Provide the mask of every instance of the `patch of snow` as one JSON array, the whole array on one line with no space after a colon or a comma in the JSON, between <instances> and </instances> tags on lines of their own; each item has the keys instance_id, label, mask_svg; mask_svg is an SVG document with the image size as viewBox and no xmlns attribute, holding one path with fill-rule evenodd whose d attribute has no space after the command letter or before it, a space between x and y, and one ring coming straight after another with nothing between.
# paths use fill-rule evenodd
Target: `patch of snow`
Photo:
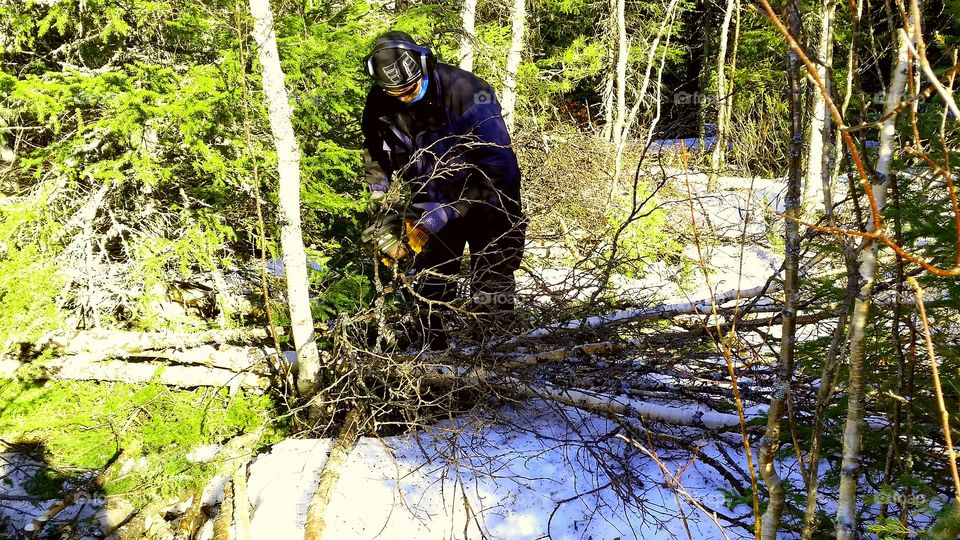
<instances>
[{"instance_id":1,"label":"patch of snow","mask_svg":"<svg viewBox=\"0 0 960 540\"><path fill-rule=\"evenodd\" d=\"M417 434L376 439L362 438L346 464L327 513L327 538L384 539L488 537L519 540L549 537L557 539L614 538L666 539L686 535L679 511L681 507L696 538L722 538L719 527L681 495L675 496L656 461L641 453L630 453L625 442L607 436L615 426L607 420L535 400L501 409L496 417L475 416L444 422ZM301 537L308 505L330 447L330 440L285 440L251 463L248 490L253 513L250 530L254 539L292 538ZM716 488L724 484L717 472L692 458L691 452L668 451L658 456L671 475L685 469L681 481L687 492L708 508L723 509L724 495ZM627 460L635 476L644 480L635 486L618 486L609 462L596 451L632 456ZM636 489L634 504L625 504L617 495L616 488ZM748 538L750 533L720 522L729 538ZM698 451L719 457L711 442ZM727 452L739 452L734 445Z\"/></svg>"},{"instance_id":2,"label":"patch of snow","mask_svg":"<svg viewBox=\"0 0 960 540\"><path fill-rule=\"evenodd\" d=\"M218 453L221 447L219 444L210 444L208 445L200 446L194 449L186 455L186 459L190 462L195 463L205 463L211 461Z\"/></svg>"}]
</instances>

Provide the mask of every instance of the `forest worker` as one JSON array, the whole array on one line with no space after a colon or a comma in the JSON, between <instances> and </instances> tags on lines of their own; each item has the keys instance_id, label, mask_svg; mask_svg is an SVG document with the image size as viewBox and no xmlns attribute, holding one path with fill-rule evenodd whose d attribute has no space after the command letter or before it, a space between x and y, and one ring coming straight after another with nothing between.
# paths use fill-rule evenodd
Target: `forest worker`
<instances>
[{"instance_id":1,"label":"forest worker","mask_svg":"<svg viewBox=\"0 0 960 540\"><path fill-rule=\"evenodd\" d=\"M485 322L505 319L494 315L514 310L515 272L520 264L524 241L524 222L520 201L520 172L498 102L489 84L465 70L436 62L430 50L417 44L408 34L394 31L377 37L363 67L375 83L368 95L362 121L366 174L373 204L380 216L365 233L365 239L374 245L383 259L397 261L412 256L413 294L417 304L425 345L432 349L446 348L447 340L440 309L457 300L456 279L465 247L469 245L471 273L469 310ZM393 198L391 179L409 190L401 209L382 202Z\"/></svg>"}]
</instances>

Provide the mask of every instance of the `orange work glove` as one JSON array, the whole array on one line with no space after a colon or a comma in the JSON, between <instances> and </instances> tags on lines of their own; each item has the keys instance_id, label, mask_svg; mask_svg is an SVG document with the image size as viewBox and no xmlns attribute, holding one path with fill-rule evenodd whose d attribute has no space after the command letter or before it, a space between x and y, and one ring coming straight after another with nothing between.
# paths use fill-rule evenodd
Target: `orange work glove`
<instances>
[{"instance_id":1,"label":"orange work glove","mask_svg":"<svg viewBox=\"0 0 960 540\"><path fill-rule=\"evenodd\" d=\"M421 226L416 225L416 220L410 219L405 219L405 226L407 237L407 243L412 251L418 254L422 252L424 246L429 239L429 233Z\"/></svg>"}]
</instances>

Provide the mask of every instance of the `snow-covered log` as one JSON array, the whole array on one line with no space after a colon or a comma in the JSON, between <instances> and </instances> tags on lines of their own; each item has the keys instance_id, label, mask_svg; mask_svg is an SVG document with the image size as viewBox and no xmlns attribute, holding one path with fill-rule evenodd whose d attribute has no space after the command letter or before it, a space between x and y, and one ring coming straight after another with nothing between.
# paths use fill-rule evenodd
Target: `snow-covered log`
<instances>
[{"instance_id":1,"label":"snow-covered log","mask_svg":"<svg viewBox=\"0 0 960 540\"><path fill-rule=\"evenodd\" d=\"M238 372L217 367L170 365L160 362L129 362L121 360L97 360L85 355L73 355L42 362L24 363L14 360L0 361L0 377L21 377L36 380L89 380L145 384L156 381L166 385L184 388L207 387L228 387L233 391L243 388L257 392L265 391L270 385L270 379L263 374L252 371Z\"/></svg>"},{"instance_id":2,"label":"snow-covered log","mask_svg":"<svg viewBox=\"0 0 960 540\"><path fill-rule=\"evenodd\" d=\"M307 512L304 535L304 540L319 540L323 538L326 528L326 513L335 491L345 464L346 464L350 454L357 444L363 424L363 418L364 412L361 406L357 406L349 412L339 435L332 448L321 472L317 488L309 502Z\"/></svg>"},{"instance_id":3,"label":"snow-covered log","mask_svg":"<svg viewBox=\"0 0 960 540\"><path fill-rule=\"evenodd\" d=\"M545 336L557 331L595 328L613 324L647 320L653 320L666 319L687 314L710 313L712 304L717 306L738 299L752 298L762 294L775 292L780 289L777 283L772 283L767 286L760 286L749 289L741 290L734 289L710 298L689 302L673 304L662 304L657 306L625 310L606 315L595 316L583 319L577 319L531 331L525 336L533 338Z\"/></svg>"},{"instance_id":4,"label":"snow-covered log","mask_svg":"<svg viewBox=\"0 0 960 540\"><path fill-rule=\"evenodd\" d=\"M482 368L458 368L442 365L414 368L423 372L419 374L427 384L493 386L505 392L525 397L546 399L594 413L610 413L632 417L640 417L650 421L721 431L740 427L738 414L716 412L693 406L672 406L647 402L622 396L563 388L547 383L529 383ZM746 421L754 420L755 415L746 414Z\"/></svg>"},{"instance_id":5,"label":"snow-covered log","mask_svg":"<svg viewBox=\"0 0 960 540\"><path fill-rule=\"evenodd\" d=\"M59 355L89 353L96 353L115 356L135 356L139 353L172 349L184 349L213 344L245 343L268 338L265 329L255 328L253 329L211 330L192 333L178 332L142 332L102 329L52 332L40 338L34 347L38 350L51 350Z\"/></svg>"}]
</instances>

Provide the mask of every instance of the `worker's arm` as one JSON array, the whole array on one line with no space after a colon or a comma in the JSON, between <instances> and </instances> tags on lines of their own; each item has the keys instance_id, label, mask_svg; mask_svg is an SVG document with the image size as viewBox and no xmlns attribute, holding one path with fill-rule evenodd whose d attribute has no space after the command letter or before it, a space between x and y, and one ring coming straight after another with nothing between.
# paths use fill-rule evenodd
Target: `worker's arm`
<instances>
[{"instance_id":1,"label":"worker's arm","mask_svg":"<svg viewBox=\"0 0 960 540\"><path fill-rule=\"evenodd\" d=\"M372 201L376 203L386 194L390 187L390 178L392 174L391 163L389 152L386 148L371 106L371 100L375 98L372 91L368 97L361 123L362 134L364 138L363 149L363 156L366 182L371 194Z\"/></svg>"}]
</instances>

